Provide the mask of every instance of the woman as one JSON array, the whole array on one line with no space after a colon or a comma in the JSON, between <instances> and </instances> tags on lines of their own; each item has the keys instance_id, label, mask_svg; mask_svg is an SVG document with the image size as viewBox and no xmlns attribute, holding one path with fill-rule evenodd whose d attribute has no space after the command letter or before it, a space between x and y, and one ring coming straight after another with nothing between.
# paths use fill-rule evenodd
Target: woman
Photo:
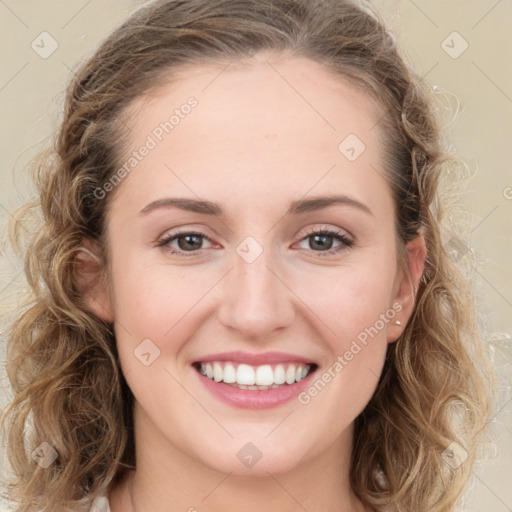
<instances>
[{"instance_id":1,"label":"woman","mask_svg":"<svg viewBox=\"0 0 512 512\"><path fill-rule=\"evenodd\" d=\"M380 18L361 2L291 0L157 0L135 12L76 73L67 97L64 118L54 147L38 169L39 200L18 212L19 220L40 209L42 221L26 250L28 279L34 298L10 329L7 371L16 396L7 409L10 460L16 476L10 491L19 511L92 510L128 511L221 510L452 511L470 475L478 440L490 416L488 372L465 280L443 250L438 185L451 161L428 89L404 62ZM14 243L24 235L13 226ZM32 425L25 440L24 425Z\"/></svg>"}]
</instances>

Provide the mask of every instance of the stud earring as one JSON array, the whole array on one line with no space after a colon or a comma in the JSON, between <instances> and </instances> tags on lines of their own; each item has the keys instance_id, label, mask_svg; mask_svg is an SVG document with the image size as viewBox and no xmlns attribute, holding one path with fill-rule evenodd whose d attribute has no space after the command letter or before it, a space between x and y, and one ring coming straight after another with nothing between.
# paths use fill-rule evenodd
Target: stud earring
<instances>
[{"instance_id":1,"label":"stud earring","mask_svg":"<svg viewBox=\"0 0 512 512\"><path fill-rule=\"evenodd\" d=\"M396 320L395 324L396 322L396 325L400 326L401 325L401 321L400 320Z\"/></svg>"}]
</instances>

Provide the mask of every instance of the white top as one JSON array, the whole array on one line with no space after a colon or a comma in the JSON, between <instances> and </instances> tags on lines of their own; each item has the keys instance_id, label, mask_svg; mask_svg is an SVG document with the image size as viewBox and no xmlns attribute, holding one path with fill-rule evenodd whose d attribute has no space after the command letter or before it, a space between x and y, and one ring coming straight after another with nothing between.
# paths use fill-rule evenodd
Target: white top
<instances>
[{"instance_id":1,"label":"white top","mask_svg":"<svg viewBox=\"0 0 512 512\"><path fill-rule=\"evenodd\" d=\"M91 507L90 512L110 512L110 508L109 503L107 496L97 496L93 502Z\"/></svg>"}]
</instances>

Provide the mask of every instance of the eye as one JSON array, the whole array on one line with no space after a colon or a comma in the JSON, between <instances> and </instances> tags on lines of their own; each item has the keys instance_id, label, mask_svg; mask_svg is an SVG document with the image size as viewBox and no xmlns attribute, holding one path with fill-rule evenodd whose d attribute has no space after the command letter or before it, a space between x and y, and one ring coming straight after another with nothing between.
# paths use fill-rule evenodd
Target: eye
<instances>
[{"instance_id":1,"label":"eye","mask_svg":"<svg viewBox=\"0 0 512 512\"><path fill-rule=\"evenodd\" d=\"M342 232L329 229L322 229L320 230L314 230L309 232L301 241L301 243L305 242L309 244L311 250L318 253L319 256L331 255L347 249L354 245L354 241L349 238ZM339 242L339 245L334 245L335 241Z\"/></svg>"},{"instance_id":2,"label":"eye","mask_svg":"<svg viewBox=\"0 0 512 512\"><path fill-rule=\"evenodd\" d=\"M188 256L197 256L202 254L203 244L205 240L212 244L212 240L204 233L193 231L180 231L169 234L157 242L157 246L175 255L187 257ZM310 246L309 249L321 256L327 256L348 249L354 245L354 241L349 238L342 232L329 229L323 229L319 230L311 230L299 243L307 242ZM339 245L333 245L337 241Z\"/></svg>"},{"instance_id":3,"label":"eye","mask_svg":"<svg viewBox=\"0 0 512 512\"><path fill-rule=\"evenodd\" d=\"M211 243L211 239L203 233L191 231L180 231L168 235L159 241L158 241L157 246L161 247L173 254L181 256L196 256L201 253L203 242L204 239Z\"/></svg>"}]
</instances>

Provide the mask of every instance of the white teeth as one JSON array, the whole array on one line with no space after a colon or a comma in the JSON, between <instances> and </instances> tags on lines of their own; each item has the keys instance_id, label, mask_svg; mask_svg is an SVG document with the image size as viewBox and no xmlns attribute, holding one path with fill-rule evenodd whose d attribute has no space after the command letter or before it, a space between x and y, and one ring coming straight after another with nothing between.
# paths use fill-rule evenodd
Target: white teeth
<instances>
[{"instance_id":1,"label":"white teeth","mask_svg":"<svg viewBox=\"0 0 512 512\"><path fill-rule=\"evenodd\" d=\"M201 363L200 368L201 374L217 382L223 382L227 384L231 384L243 389L263 390L276 388L285 384L291 385L304 379L309 373L311 368L310 365L290 363L280 364L273 366L269 364L254 367L246 364L239 364L232 362L216 362Z\"/></svg>"},{"instance_id":2,"label":"white teeth","mask_svg":"<svg viewBox=\"0 0 512 512\"><path fill-rule=\"evenodd\" d=\"M283 365L279 364L280 365L277 365L274 371L274 383L280 385L285 383L286 379L286 375L285 370Z\"/></svg>"},{"instance_id":3,"label":"white teeth","mask_svg":"<svg viewBox=\"0 0 512 512\"><path fill-rule=\"evenodd\" d=\"M256 384L264 386L272 385L274 382L274 377L272 367L269 365L258 366L256 373Z\"/></svg>"},{"instance_id":4,"label":"white teeth","mask_svg":"<svg viewBox=\"0 0 512 512\"><path fill-rule=\"evenodd\" d=\"M221 366L218 362L214 362L213 368L214 376L214 380L217 382L221 382L219 381L223 380L223 371Z\"/></svg>"},{"instance_id":5,"label":"white teeth","mask_svg":"<svg viewBox=\"0 0 512 512\"><path fill-rule=\"evenodd\" d=\"M254 385L256 382L255 377L255 373L254 369L250 366L245 364L240 364L237 369L236 374L236 381L238 384L249 385Z\"/></svg>"},{"instance_id":6,"label":"white teeth","mask_svg":"<svg viewBox=\"0 0 512 512\"><path fill-rule=\"evenodd\" d=\"M296 372L296 368L292 365L290 365L286 371L286 375L285 379L287 384L293 384L295 381Z\"/></svg>"},{"instance_id":7,"label":"white teeth","mask_svg":"<svg viewBox=\"0 0 512 512\"><path fill-rule=\"evenodd\" d=\"M223 378L222 380L226 383L235 383L236 381L236 371L233 365L229 363L225 365L224 370Z\"/></svg>"}]
</instances>

